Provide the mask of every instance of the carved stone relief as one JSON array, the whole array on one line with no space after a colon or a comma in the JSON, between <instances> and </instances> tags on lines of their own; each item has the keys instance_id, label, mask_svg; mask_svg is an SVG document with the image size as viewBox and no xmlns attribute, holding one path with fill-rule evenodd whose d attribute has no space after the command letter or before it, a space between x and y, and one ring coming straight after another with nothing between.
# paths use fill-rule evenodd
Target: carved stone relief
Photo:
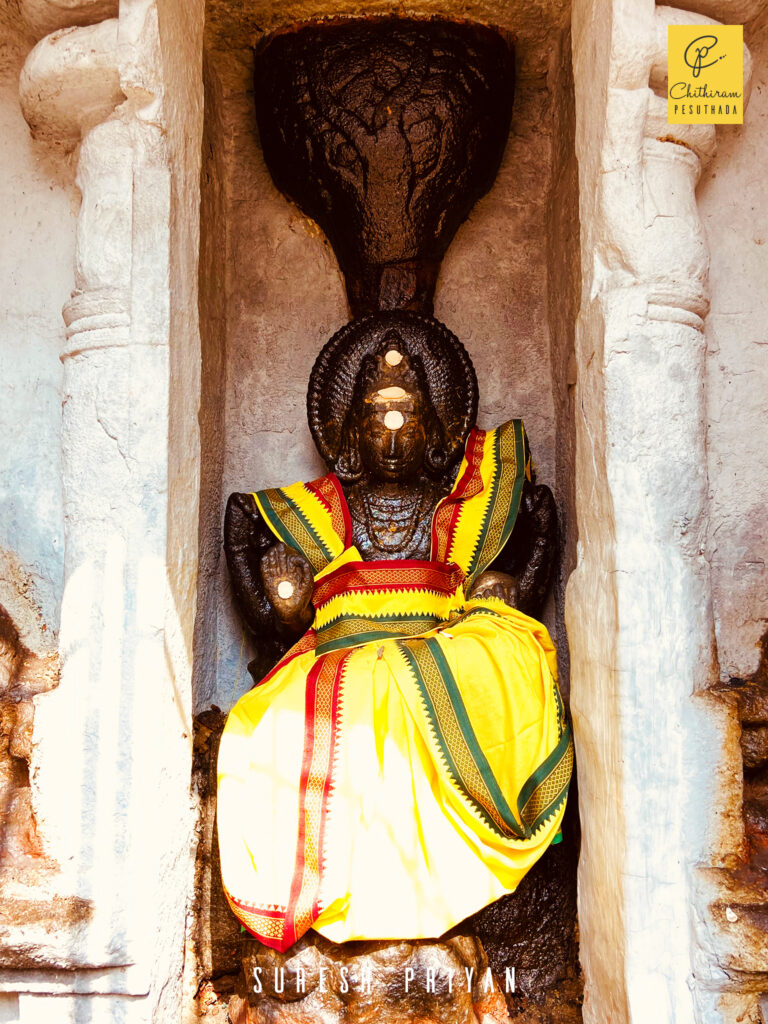
<instances>
[{"instance_id":1,"label":"carved stone relief","mask_svg":"<svg viewBox=\"0 0 768 1024\"><path fill-rule=\"evenodd\" d=\"M257 55L254 86L263 156L277 185L323 228L330 240L346 278L347 293L354 316L382 309L408 308L430 314L439 264L459 225L496 176L509 129L514 91L514 49L497 33L477 25L381 18L369 21L319 23L275 35Z\"/></svg>"},{"instance_id":2,"label":"carved stone relief","mask_svg":"<svg viewBox=\"0 0 768 1024\"><path fill-rule=\"evenodd\" d=\"M743 854L738 711L724 706L711 688L717 679L709 570L704 548L708 524L704 321L709 309L709 248L694 194L702 166L715 152L715 127L668 125L665 93L667 25L673 22L708 24L705 15L656 5L615 3L610 11L578 1L574 7L574 46L583 241L594 258L585 285L577 333L579 564L568 585L567 614L572 657L572 706L583 752L581 801L584 836L580 866L580 923L585 984L585 1020L614 1022L642 1015L665 1021L759 1021L757 990L764 980L739 975L727 924L728 870ZM611 62L596 82L586 56L600 39L611 38ZM599 901L607 876L622 895L614 904ZM606 842L607 813L622 821L619 840ZM744 965L759 943L744 931ZM591 754L601 749L601 771L595 774ZM601 125L598 135L587 136L586 124ZM688 922L669 934L669 921ZM618 732L612 727L617 713L624 724Z\"/></svg>"}]
</instances>

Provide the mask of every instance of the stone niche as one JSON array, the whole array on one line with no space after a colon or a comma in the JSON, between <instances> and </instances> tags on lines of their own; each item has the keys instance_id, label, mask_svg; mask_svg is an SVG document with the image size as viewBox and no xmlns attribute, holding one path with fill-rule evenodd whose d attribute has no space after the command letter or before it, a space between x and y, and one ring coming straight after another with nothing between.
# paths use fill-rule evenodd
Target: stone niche
<instances>
[{"instance_id":1,"label":"stone niche","mask_svg":"<svg viewBox=\"0 0 768 1024\"><path fill-rule=\"evenodd\" d=\"M238 966L240 938L221 896L212 834L216 744L224 714L252 684L246 667L254 652L234 608L222 548L222 512L229 493L311 479L324 472L308 431L305 404L309 372L322 344L349 319L342 275L324 234L275 188L260 151L254 104L253 47L274 30L313 17L389 14L469 18L502 28L516 36L517 78L511 131L497 180L460 228L445 257L436 289L435 314L464 342L477 368L480 387L479 425L489 427L514 415L524 417L540 481L550 485L558 501L561 549L558 578L545 618L558 644L563 689L568 692L568 650L563 623L564 586L574 563L572 384L573 333L579 293L578 217L568 0L518 3L489 2L472 7L456 3L292 3L279 5L208 0L204 52L205 110L201 191L200 308L202 342L200 564L195 651L194 707L198 716L197 777L203 805L202 839L196 884L197 918L193 931L197 961L188 985L215 1015L228 998ZM509 928L514 912L489 914L466 931L470 943L481 933L493 969L517 968L518 998L510 998L510 1011L520 1013L558 998L576 1013L575 873L578 833L574 787L565 844L551 850L525 883L528 917ZM459 1005L432 1007L434 1019L459 1019Z\"/></svg>"}]
</instances>

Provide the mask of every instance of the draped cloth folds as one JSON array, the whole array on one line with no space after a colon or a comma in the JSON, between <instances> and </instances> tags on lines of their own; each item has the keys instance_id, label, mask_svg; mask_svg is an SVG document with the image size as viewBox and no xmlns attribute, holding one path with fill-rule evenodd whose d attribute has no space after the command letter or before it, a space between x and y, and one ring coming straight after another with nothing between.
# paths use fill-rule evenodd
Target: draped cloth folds
<instances>
[{"instance_id":1,"label":"draped cloth folds","mask_svg":"<svg viewBox=\"0 0 768 1024\"><path fill-rule=\"evenodd\" d=\"M218 824L223 883L231 907L246 928L267 945L284 951L311 927L332 940L436 937L515 886L559 833L572 767L574 745L557 684L555 651L544 625L494 598L467 599L471 583L496 557L513 529L527 466L522 422L516 420L490 431L472 430L453 490L434 510L430 561L362 561L353 545L349 510L336 477L255 493L256 504L276 537L305 554L315 570L313 626L255 688L241 698L231 711L222 738L219 757Z\"/></svg>"}]
</instances>

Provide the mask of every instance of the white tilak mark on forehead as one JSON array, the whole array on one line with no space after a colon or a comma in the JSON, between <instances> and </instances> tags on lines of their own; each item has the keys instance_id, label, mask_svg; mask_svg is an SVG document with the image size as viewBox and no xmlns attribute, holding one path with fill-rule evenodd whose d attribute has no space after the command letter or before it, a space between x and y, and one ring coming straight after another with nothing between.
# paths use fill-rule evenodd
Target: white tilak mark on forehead
<instances>
[{"instance_id":1,"label":"white tilak mark on forehead","mask_svg":"<svg viewBox=\"0 0 768 1024\"><path fill-rule=\"evenodd\" d=\"M403 358L402 354L395 349L390 349L385 356L385 361L391 366L395 366L399 365Z\"/></svg>"},{"instance_id":2,"label":"white tilak mark on forehead","mask_svg":"<svg viewBox=\"0 0 768 1024\"><path fill-rule=\"evenodd\" d=\"M401 428L404 423L404 418L402 413L397 410L390 410L385 414L384 423L387 428L394 431Z\"/></svg>"}]
</instances>

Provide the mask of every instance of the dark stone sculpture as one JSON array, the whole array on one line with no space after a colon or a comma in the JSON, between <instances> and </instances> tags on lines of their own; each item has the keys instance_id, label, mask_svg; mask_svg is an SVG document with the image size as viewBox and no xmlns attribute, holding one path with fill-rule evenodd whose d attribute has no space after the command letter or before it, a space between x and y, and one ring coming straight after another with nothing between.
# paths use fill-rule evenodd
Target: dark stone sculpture
<instances>
[{"instance_id":1,"label":"dark stone sculpture","mask_svg":"<svg viewBox=\"0 0 768 1024\"><path fill-rule=\"evenodd\" d=\"M308 396L308 418L317 449L342 483L351 514L354 543L364 559L428 559L431 517L437 503L451 488L477 406L477 382L472 364L461 342L437 321L408 312L391 312L353 321L327 343L313 367ZM234 593L243 618L259 642L259 655L249 668L258 680L311 624L312 569L302 555L274 542L274 535L262 519L251 494L231 494L225 520L225 547ZM550 488L526 481L517 522L508 542L489 570L477 579L473 593L493 591L527 614L539 615L552 578L557 542L556 508ZM401 387L414 401L374 402L373 398L386 387ZM404 411L405 422L397 432L385 428L383 418L395 405ZM294 593L283 599L276 591L279 580L291 581ZM384 358L389 349L402 353L402 361L391 367Z\"/></svg>"},{"instance_id":2,"label":"dark stone sculpture","mask_svg":"<svg viewBox=\"0 0 768 1024\"><path fill-rule=\"evenodd\" d=\"M431 314L435 283L442 257L462 220L495 179L509 130L514 88L514 51L509 40L484 26L446 21L374 18L313 23L272 37L257 56L255 79L256 109L263 152L275 183L323 228L331 242L346 278L349 302L355 316L381 309L412 309Z\"/></svg>"}]
</instances>

